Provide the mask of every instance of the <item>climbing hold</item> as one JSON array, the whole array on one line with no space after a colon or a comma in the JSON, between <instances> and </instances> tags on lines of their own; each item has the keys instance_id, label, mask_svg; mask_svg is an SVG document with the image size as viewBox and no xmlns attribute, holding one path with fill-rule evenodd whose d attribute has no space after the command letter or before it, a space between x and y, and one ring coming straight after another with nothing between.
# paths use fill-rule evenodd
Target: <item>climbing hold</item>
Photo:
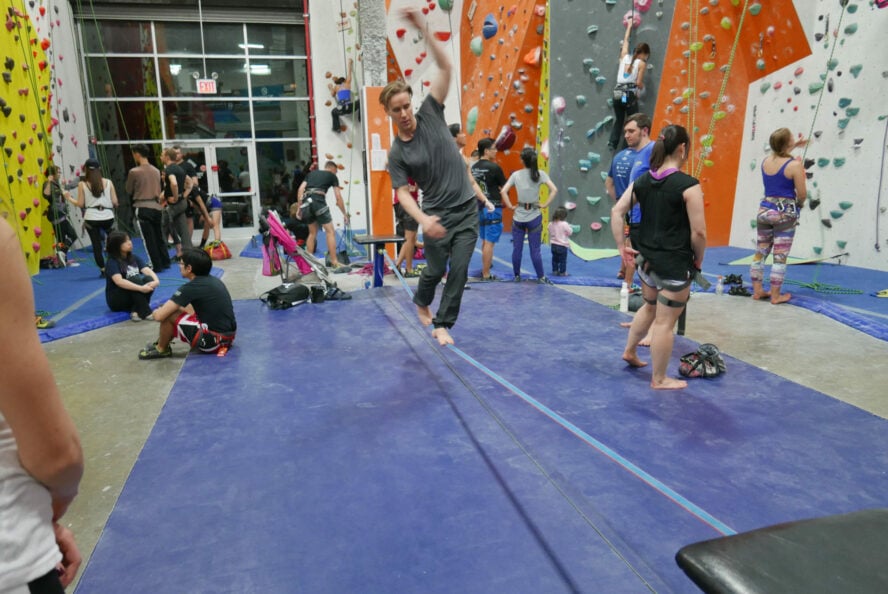
<instances>
[{"instance_id":1,"label":"climbing hold","mask_svg":"<svg viewBox=\"0 0 888 594\"><path fill-rule=\"evenodd\" d=\"M567 190L569 195L572 197L576 197L578 195L578 191L576 187L570 186Z\"/></svg>"},{"instance_id":2,"label":"climbing hold","mask_svg":"<svg viewBox=\"0 0 888 594\"><path fill-rule=\"evenodd\" d=\"M601 222L606 225L609 225L610 223L611 218L608 216L602 216L604 217L600 217Z\"/></svg>"},{"instance_id":3,"label":"climbing hold","mask_svg":"<svg viewBox=\"0 0 888 594\"><path fill-rule=\"evenodd\" d=\"M482 52L483 48L483 41L480 36L476 36L471 40L470 45L470 49L475 56L480 56Z\"/></svg>"},{"instance_id":4,"label":"climbing hold","mask_svg":"<svg viewBox=\"0 0 888 594\"><path fill-rule=\"evenodd\" d=\"M587 158L593 165L598 164L601 162L601 158L600 154L592 152L588 152L587 154Z\"/></svg>"},{"instance_id":5,"label":"climbing hold","mask_svg":"<svg viewBox=\"0 0 888 594\"><path fill-rule=\"evenodd\" d=\"M818 159L817 163L819 167L825 167L830 164L830 160L831 159L822 157Z\"/></svg>"},{"instance_id":6,"label":"climbing hold","mask_svg":"<svg viewBox=\"0 0 888 594\"><path fill-rule=\"evenodd\" d=\"M579 170L582 172L588 172L591 168L592 164L589 160L585 159L580 159L579 162Z\"/></svg>"},{"instance_id":7,"label":"climbing hold","mask_svg":"<svg viewBox=\"0 0 888 594\"><path fill-rule=\"evenodd\" d=\"M845 108L849 106L852 102L852 99L848 98L840 98L839 102L838 104L840 108Z\"/></svg>"},{"instance_id":8,"label":"climbing hold","mask_svg":"<svg viewBox=\"0 0 888 594\"><path fill-rule=\"evenodd\" d=\"M467 114L466 121L466 132L470 135L474 133L477 125L478 115L478 107L476 106L471 108Z\"/></svg>"},{"instance_id":9,"label":"climbing hold","mask_svg":"<svg viewBox=\"0 0 888 594\"><path fill-rule=\"evenodd\" d=\"M622 24L624 28L628 27L631 21L633 28L638 28L641 23L641 15L633 10L630 10L624 15L622 20Z\"/></svg>"},{"instance_id":10,"label":"climbing hold","mask_svg":"<svg viewBox=\"0 0 888 594\"><path fill-rule=\"evenodd\" d=\"M751 219L750 221L750 225L753 229L757 228L757 220L755 219Z\"/></svg>"},{"instance_id":11,"label":"climbing hold","mask_svg":"<svg viewBox=\"0 0 888 594\"><path fill-rule=\"evenodd\" d=\"M569 202L565 202L564 207L569 211L573 211L576 207L576 203L568 201Z\"/></svg>"},{"instance_id":12,"label":"climbing hold","mask_svg":"<svg viewBox=\"0 0 888 594\"><path fill-rule=\"evenodd\" d=\"M810 158L806 158L803 165L806 170L813 166L815 164L815 160Z\"/></svg>"},{"instance_id":13,"label":"climbing hold","mask_svg":"<svg viewBox=\"0 0 888 594\"><path fill-rule=\"evenodd\" d=\"M577 95L576 98L576 102L579 107L586 105L587 101L586 97L583 95Z\"/></svg>"},{"instance_id":14,"label":"climbing hold","mask_svg":"<svg viewBox=\"0 0 888 594\"><path fill-rule=\"evenodd\" d=\"M592 197L594 196L587 196L586 199L590 206L594 206L598 204L601 201L602 197L598 196Z\"/></svg>"},{"instance_id":15,"label":"climbing hold","mask_svg":"<svg viewBox=\"0 0 888 594\"><path fill-rule=\"evenodd\" d=\"M797 77L801 76L804 72L804 68L800 66L794 72L794 76Z\"/></svg>"},{"instance_id":16,"label":"climbing hold","mask_svg":"<svg viewBox=\"0 0 888 594\"><path fill-rule=\"evenodd\" d=\"M841 157L837 157L833 159L833 164L836 168L840 168L841 167L845 164L846 160L845 158Z\"/></svg>"},{"instance_id":17,"label":"climbing hold","mask_svg":"<svg viewBox=\"0 0 888 594\"><path fill-rule=\"evenodd\" d=\"M583 61L584 67L589 68L591 68L594 62L594 58L584 58Z\"/></svg>"},{"instance_id":18,"label":"climbing hold","mask_svg":"<svg viewBox=\"0 0 888 594\"><path fill-rule=\"evenodd\" d=\"M809 207L812 210L816 210L819 206L821 202L819 198L817 199L812 199L808 201Z\"/></svg>"},{"instance_id":19,"label":"climbing hold","mask_svg":"<svg viewBox=\"0 0 888 594\"><path fill-rule=\"evenodd\" d=\"M764 70L766 65L764 60L759 58L756 62L756 68L760 70Z\"/></svg>"},{"instance_id":20,"label":"climbing hold","mask_svg":"<svg viewBox=\"0 0 888 594\"><path fill-rule=\"evenodd\" d=\"M750 170L754 170L753 171L757 168L757 163L755 159L753 159L750 163Z\"/></svg>"},{"instance_id":21,"label":"climbing hold","mask_svg":"<svg viewBox=\"0 0 888 594\"><path fill-rule=\"evenodd\" d=\"M498 30L498 25L495 17L492 12L485 17L482 28L482 34L485 39L489 39L493 37L497 34Z\"/></svg>"},{"instance_id":22,"label":"climbing hold","mask_svg":"<svg viewBox=\"0 0 888 594\"><path fill-rule=\"evenodd\" d=\"M594 231L599 231L603 228L602 224L596 221L597 222L593 222L590 224L590 228Z\"/></svg>"},{"instance_id":23,"label":"climbing hold","mask_svg":"<svg viewBox=\"0 0 888 594\"><path fill-rule=\"evenodd\" d=\"M850 117L853 117L859 114L860 108L858 107L847 107L845 111L846 115Z\"/></svg>"},{"instance_id":24,"label":"climbing hold","mask_svg":"<svg viewBox=\"0 0 888 594\"><path fill-rule=\"evenodd\" d=\"M438 0L438 4L441 9L446 12L448 12L452 10L453 6L453 0Z\"/></svg>"},{"instance_id":25,"label":"climbing hold","mask_svg":"<svg viewBox=\"0 0 888 594\"><path fill-rule=\"evenodd\" d=\"M815 94L823 89L823 82L815 82L810 83L808 89L810 94Z\"/></svg>"},{"instance_id":26,"label":"climbing hold","mask_svg":"<svg viewBox=\"0 0 888 594\"><path fill-rule=\"evenodd\" d=\"M858 64L850 67L849 70L854 77L855 78L857 78L862 69L862 64Z\"/></svg>"},{"instance_id":27,"label":"climbing hold","mask_svg":"<svg viewBox=\"0 0 888 594\"><path fill-rule=\"evenodd\" d=\"M842 210L846 210L850 209L853 205L853 203L848 201L842 201L838 204Z\"/></svg>"},{"instance_id":28,"label":"climbing hold","mask_svg":"<svg viewBox=\"0 0 888 594\"><path fill-rule=\"evenodd\" d=\"M754 16L757 16L760 12L762 8L761 4L757 3L753 3L755 4L750 5L748 9L749 13Z\"/></svg>"},{"instance_id":29,"label":"climbing hold","mask_svg":"<svg viewBox=\"0 0 888 594\"><path fill-rule=\"evenodd\" d=\"M595 82L600 85L605 83L606 81L607 80L605 76L600 75L595 77Z\"/></svg>"},{"instance_id":30,"label":"climbing hold","mask_svg":"<svg viewBox=\"0 0 888 594\"><path fill-rule=\"evenodd\" d=\"M840 210L831 210L830 212L830 216L834 219L838 219L842 217L844 213L844 211Z\"/></svg>"},{"instance_id":31,"label":"climbing hold","mask_svg":"<svg viewBox=\"0 0 888 594\"><path fill-rule=\"evenodd\" d=\"M652 0L634 0L634 4L635 10L639 11L639 12L643 13L647 12L650 8L652 4Z\"/></svg>"},{"instance_id":32,"label":"climbing hold","mask_svg":"<svg viewBox=\"0 0 888 594\"><path fill-rule=\"evenodd\" d=\"M600 68L596 67L593 67L589 69L590 76L591 75L595 77L596 77L600 75Z\"/></svg>"},{"instance_id":33,"label":"climbing hold","mask_svg":"<svg viewBox=\"0 0 888 594\"><path fill-rule=\"evenodd\" d=\"M838 121L838 127L843 130L846 128L850 120L847 118L843 118L839 120Z\"/></svg>"},{"instance_id":34,"label":"climbing hold","mask_svg":"<svg viewBox=\"0 0 888 594\"><path fill-rule=\"evenodd\" d=\"M771 83L766 81L761 84L760 88L760 92L763 94L767 92L771 87Z\"/></svg>"},{"instance_id":35,"label":"climbing hold","mask_svg":"<svg viewBox=\"0 0 888 594\"><path fill-rule=\"evenodd\" d=\"M725 30L730 30L732 26L732 20L728 17L723 17L720 23L721 27Z\"/></svg>"},{"instance_id":36,"label":"climbing hold","mask_svg":"<svg viewBox=\"0 0 888 594\"><path fill-rule=\"evenodd\" d=\"M560 96L557 96L552 99L552 107L554 112L558 115L562 115L566 108L566 102L564 98Z\"/></svg>"},{"instance_id":37,"label":"climbing hold","mask_svg":"<svg viewBox=\"0 0 888 594\"><path fill-rule=\"evenodd\" d=\"M832 223L830 219L823 218L825 219L821 219L821 223L826 227L828 228L832 228Z\"/></svg>"},{"instance_id":38,"label":"climbing hold","mask_svg":"<svg viewBox=\"0 0 888 594\"><path fill-rule=\"evenodd\" d=\"M839 248L839 249L843 249L846 247L847 243L847 241L843 240L837 240L836 243Z\"/></svg>"},{"instance_id":39,"label":"climbing hold","mask_svg":"<svg viewBox=\"0 0 888 594\"><path fill-rule=\"evenodd\" d=\"M592 35L598 32L599 28L597 25L592 25L588 26L586 31L588 35Z\"/></svg>"},{"instance_id":40,"label":"climbing hold","mask_svg":"<svg viewBox=\"0 0 888 594\"><path fill-rule=\"evenodd\" d=\"M822 247L818 246L816 246L812 248L813 252L817 255L821 255L822 253Z\"/></svg>"},{"instance_id":41,"label":"climbing hold","mask_svg":"<svg viewBox=\"0 0 888 594\"><path fill-rule=\"evenodd\" d=\"M717 111L713 114L713 118L715 121L719 121L725 118L727 114L725 111Z\"/></svg>"},{"instance_id":42,"label":"climbing hold","mask_svg":"<svg viewBox=\"0 0 888 594\"><path fill-rule=\"evenodd\" d=\"M702 69L706 72L712 71L715 67L715 63L713 62L704 62L702 66Z\"/></svg>"},{"instance_id":43,"label":"climbing hold","mask_svg":"<svg viewBox=\"0 0 888 594\"><path fill-rule=\"evenodd\" d=\"M603 171L599 173L603 182L604 181L606 180L608 176L608 172Z\"/></svg>"},{"instance_id":44,"label":"climbing hold","mask_svg":"<svg viewBox=\"0 0 888 594\"><path fill-rule=\"evenodd\" d=\"M845 27L844 32L847 35L851 35L855 33L858 29L858 25L855 23L851 23Z\"/></svg>"},{"instance_id":45,"label":"climbing hold","mask_svg":"<svg viewBox=\"0 0 888 594\"><path fill-rule=\"evenodd\" d=\"M579 233L581 230L581 225L571 224L572 233L575 234Z\"/></svg>"}]
</instances>

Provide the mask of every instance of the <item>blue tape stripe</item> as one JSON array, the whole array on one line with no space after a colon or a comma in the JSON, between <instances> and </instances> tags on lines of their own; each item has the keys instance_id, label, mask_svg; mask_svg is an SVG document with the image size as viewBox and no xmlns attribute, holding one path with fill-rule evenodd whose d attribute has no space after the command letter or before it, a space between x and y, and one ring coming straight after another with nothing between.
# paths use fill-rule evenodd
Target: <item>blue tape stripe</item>
<instances>
[{"instance_id":1,"label":"blue tape stripe","mask_svg":"<svg viewBox=\"0 0 888 594\"><path fill-rule=\"evenodd\" d=\"M447 345L451 350L467 362L481 371L508 389L560 425L614 461L683 508L724 535L734 535L736 531L628 460L609 447L594 438L543 404L524 392L453 345Z\"/></svg>"}]
</instances>

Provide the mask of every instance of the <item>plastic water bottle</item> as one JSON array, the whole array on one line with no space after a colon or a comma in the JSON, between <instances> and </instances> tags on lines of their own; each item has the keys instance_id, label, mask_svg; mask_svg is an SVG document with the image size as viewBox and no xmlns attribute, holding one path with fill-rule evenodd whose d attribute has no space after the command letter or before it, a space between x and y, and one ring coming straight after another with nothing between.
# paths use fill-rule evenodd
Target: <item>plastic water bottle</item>
<instances>
[{"instance_id":1,"label":"plastic water bottle","mask_svg":"<svg viewBox=\"0 0 888 594\"><path fill-rule=\"evenodd\" d=\"M620 296L619 311L624 313L628 313L629 309L629 290L627 282L623 282L620 291Z\"/></svg>"},{"instance_id":2,"label":"plastic water bottle","mask_svg":"<svg viewBox=\"0 0 888 594\"><path fill-rule=\"evenodd\" d=\"M718 276L715 290L716 294L720 296L723 295L724 291L724 285L723 278L720 274L720 276Z\"/></svg>"}]
</instances>

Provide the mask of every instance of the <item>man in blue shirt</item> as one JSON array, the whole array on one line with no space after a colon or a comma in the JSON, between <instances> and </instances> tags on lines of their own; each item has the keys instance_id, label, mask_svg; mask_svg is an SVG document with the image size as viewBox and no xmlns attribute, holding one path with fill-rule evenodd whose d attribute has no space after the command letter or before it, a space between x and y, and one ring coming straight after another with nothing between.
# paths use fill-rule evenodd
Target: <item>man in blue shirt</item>
<instances>
[{"instance_id":1,"label":"man in blue shirt","mask_svg":"<svg viewBox=\"0 0 888 594\"><path fill-rule=\"evenodd\" d=\"M650 140L651 118L644 113L637 113L628 117L624 125L624 136L628 147L614 156L608 176L605 181L606 190L612 201L616 202L633 182L650 168L650 156L654 143ZM640 207L636 202L628 213L624 232L626 245L632 248L633 238L641 219ZM617 278L625 278L628 285L632 284L635 271L633 266L631 271L622 265Z\"/></svg>"}]
</instances>

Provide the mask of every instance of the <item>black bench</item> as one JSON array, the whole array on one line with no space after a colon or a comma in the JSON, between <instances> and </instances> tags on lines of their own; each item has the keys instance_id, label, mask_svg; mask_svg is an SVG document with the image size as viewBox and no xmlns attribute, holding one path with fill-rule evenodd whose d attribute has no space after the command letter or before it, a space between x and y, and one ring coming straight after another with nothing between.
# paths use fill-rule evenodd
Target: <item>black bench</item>
<instances>
[{"instance_id":1,"label":"black bench","mask_svg":"<svg viewBox=\"0 0 888 594\"><path fill-rule=\"evenodd\" d=\"M379 287L383 286L383 279L385 270L384 253L387 244L392 243L397 247L404 242L404 238L396 235L355 235L353 239L357 243L361 245L371 245L373 252L373 270L374 274L373 283L373 287Z\"/></svg>"}]
</instances>

